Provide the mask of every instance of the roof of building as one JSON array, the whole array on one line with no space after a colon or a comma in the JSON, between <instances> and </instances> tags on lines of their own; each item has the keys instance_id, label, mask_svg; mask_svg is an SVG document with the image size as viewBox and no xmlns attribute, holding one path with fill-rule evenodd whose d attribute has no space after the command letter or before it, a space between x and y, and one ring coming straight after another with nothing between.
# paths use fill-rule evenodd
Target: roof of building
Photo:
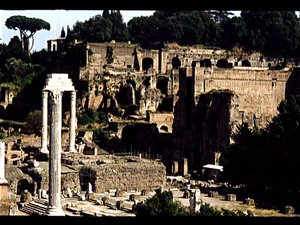
<instances>
[{"instance_id":1,"label":"roof of building","mask_svg":"<svg viewBox=\"0 0 300 225\"><path fill-rule=\"evenodd\" d=\"M210 164L206 164L208 165L204 165L203 168L208 169L213 169L223 171L223 166L221 166Z\"/></svg>"}]
</instances>

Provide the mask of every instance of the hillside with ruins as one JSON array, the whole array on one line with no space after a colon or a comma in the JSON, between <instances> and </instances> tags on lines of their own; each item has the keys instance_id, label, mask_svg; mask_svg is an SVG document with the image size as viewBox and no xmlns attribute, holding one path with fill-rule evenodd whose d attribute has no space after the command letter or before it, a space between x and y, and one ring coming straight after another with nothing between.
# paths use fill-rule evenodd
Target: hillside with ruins
<instances>
[{"instance_id":1,"label":"hillside with ruins","mask_svg":"<svg viewBox=\"0 0 300 225\"><path fill-rule=\"evenodd\" d=\"M205 200L218 208L226 198L229 209L239 210L242 203L245 210L254 210L257 216L264 213L254 207L253 195L260 206L275 201L278 208L287 205L286 214L294 214L291 204L299 211L295 201L299 199L298 164L300 160L297 153L300 118L299 81L299 20L294 12L268 12L242 11L240 17L229 17L228 11L157 11L150 17L136 17L125 24L119 11L104 10L102 15L97 15L83 22L77 22L73 28L62 29L57 38L46 40L48 48L31 54L20 39L15 36L8 45L1 44L0 73L0 137L5 144L0 150L5 152L5 182L2 188L12 202L18 202L21 212L32 215L36 213L42 215L54 209L53 213L65 213L88 216L94 215L139 215L135 210L138 200L146 204L149 196L159 196L165 188L174 189L172 197L179 199L188 210L200 210L199 189ZM101 205L102 212L90 213ZM265 201L260 195L263 189L267 196ZM278 35L283 25L286 35ZM265 31L256 36L258 27ZM274 199L281 189L283 194ZM273 29L267 27L271 22Z\"/></svg>"}]
</instances>

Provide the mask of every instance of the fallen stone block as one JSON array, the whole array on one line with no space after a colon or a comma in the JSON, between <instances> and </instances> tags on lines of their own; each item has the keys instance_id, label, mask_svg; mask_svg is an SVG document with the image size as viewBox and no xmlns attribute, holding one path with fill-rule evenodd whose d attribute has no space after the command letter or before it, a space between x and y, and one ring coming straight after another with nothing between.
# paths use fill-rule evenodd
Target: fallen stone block
<instances>
[{"instance_id":1,"label":"fallen stone block","mask_svg":"<svg viewBox=\"0 0 300 225\"><path fill-rule=\"evenodd\" d=\"M295 212L295 210L293 206L285 206L284 210L285 208L285 214L294 214Z\"/></svg>"},{"instance_id":2,"label":"fallen stone block","mask_svg":"<svg viewBox=\"0 0 300 225\"><path fill-rule=\"evenodd\" d=\"M140 196L136 194L131 194L129 197L130 202L131 201L140 200Z\"/></svg>"},{"instance_id":3,"label":"fallen stone block","mask_svg":"<svg viewBox=\"0 0 300 225\"><path fill-rule=\"evenodd\" d=\"M255 205L255 203L254 199L248 198L246 198L244 202L246 205Z\"/></svg>"},{"instance_id":4,"label":"fallen stone block","mask_svg":"<svg viewBox=\"0 0 300 225\"><path fill-rule=\"evenodd\" d=\"M208 194L209 197L214 197L215 198L219 197L218 191L210 191Z\"/></svg>"},{"instance_id":5,"label":"fallen stone block","mask_svg":"<svg viewBox=\"0 0 300 225\"><path fill-rule=\"evenodd\" d=\"M236 195L234 194L227 194L227 199L226 197L227 201L236 201Z\"/></svg>"},{"instance_id":6,"label":"fallen stone block","mask_svg":"<svg viewBox=\"0 0 300 225\"><path fill-rule=\"evenodd\" d=\"M150 191L148 190L142 190L141 192L141 196L149 196L150 195Z\"/></svg>"}]
</instances>

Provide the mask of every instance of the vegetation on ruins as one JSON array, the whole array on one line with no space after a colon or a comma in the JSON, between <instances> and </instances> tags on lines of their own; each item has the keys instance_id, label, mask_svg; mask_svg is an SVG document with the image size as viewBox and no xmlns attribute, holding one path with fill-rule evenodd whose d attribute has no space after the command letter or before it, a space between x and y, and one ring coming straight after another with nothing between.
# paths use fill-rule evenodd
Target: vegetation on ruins
<instances>
[{"instance_id":1,"label":"vegetation on ruins","mask_svg":"<svg viewBox=\"0 0 300 225\"><path fill-rule=\"evenodd\" d=\"M280 189L291 193L295 192L297 193L300 187L299 176L299 165L300 161L299 152L300 139L299 141L300 129L300 96L293 96L279 103L278 109L279 114L273 118L266 128L260 130L256 127L250 129L246 123L239 126L237 130L232 136L234 143L231 147L229 152L225 156L221 163L224 167L223 179L238 184L242 183L249 187L254 187L259 189L270 188Z\"/></svg>"},{"instance_id":2,"label":"vegetation on ruins","mask_svg":"<svg viewBox=\"0 0 300 225\"><path fill-rule=\"evenodd\" d=\"M118 41L126 41L130 40L133 43L140 43L142 48L158 48L163 46L162 43L175 42L181 45L190 45L199 44L209 46L218 46L230 50L238 45L247 51L259 51L267 56L276 57L299 57L299 47L300 28L299 21L295 13L291 11L242 11L240 16L229 17L232 13L225 11L216 10L202 11L165 11L157 10L150 16L145 16L135 17L130 20L127 25L123 22L122 16L118 10L109 12L108 10L104 10L102 15L97 15L84 22L77 22L73 28L68 30L66 41L68 43L75 39L85 40L91 42L104 42L113 40Z\"/></svg>"},{"instance_id":3,"label":"vegetation on ruins","mask_svg":"<svg viewBox=\"0 0 300 225\"><path fill-rule=\"evenodd\" d=\"M85 125L95 123L105 123L107 120L107 116L104 111L92 109L89 109L82 113L77 116L78 118L78 124L81 125Z\"/></svg>"},{"instance_id":4,"label":"vegetation on ruins","mask_svg":"<svg viewBox=\"0 0 300 225\"><path fill-rule=\"evenodd\" d=\"M104 10L102 15L97 15L84 22L77 22L74 26L72 30L68 29L66 41L68 42L74 39L85 40L92 42L104 42L112 40L119 41L128 41L128 32L126 28L126 24L123 21L122 16L119 10L109 12L108 10Z\"/></svg>"},{"instance_id":5,"label":"vegetation on ruins","mask_svg":"<svg viewBox=\"0 0 300 225\"><path fill-rule=\"evenodd\" d=\"M212 207L206 203L202 204L199 212L190 211L181 204L180 202L173 199L173 194L171 191L167 191L161 192L160 190L156 190L156 194L152 197L147 199L145 203L139 202L135 208L135 213L138 218L144 216L148 217L167 216L224 216L243 217L247 216L249 217L253 216L252 212L248 210L246 214L239 210L237 211L230 210L223 208L219 209Z\"/></svg>"},{"instance_id":6,"label":"vegetation on ruins","mask_svg":"<svg viewBox=\"0 0 300 225\"><path fill-rule=\"evenodd\" d=\"M173 195L171 191L167 191L163 192L157 191L157 193L152 197L148 199L147 200L146 204L140 203L138 203L135 209L137 217L138 216L148 216L152 217L161 216L186 216L187 214L186 210L185 209L180 202L176 201L173 201Z\"/></svg>"},{"instance_id":7,"label":"vegetation on ruins","mask_svg":"<svg viewBox=\"0 0 300 225\"><path fill-rule=\"evenodd\" d=\"M40 110L36 110L34 111L29 113L26 119L26 132L30 134L35 133L33 134L41 136L42 124L42 111Z\"/></svg>"}]
</instances>

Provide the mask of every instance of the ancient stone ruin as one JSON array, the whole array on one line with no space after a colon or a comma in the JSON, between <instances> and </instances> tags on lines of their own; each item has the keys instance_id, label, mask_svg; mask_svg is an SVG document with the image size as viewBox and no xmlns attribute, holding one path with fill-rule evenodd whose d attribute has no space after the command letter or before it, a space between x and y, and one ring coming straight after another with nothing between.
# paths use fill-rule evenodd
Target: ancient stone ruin
<instances>
[{"instance_id":1,"label":"ancient stone ruin","mask_svg":"<svg viewBox=\"0 0 300 225\"><path fill-rule=\"evenodd\" d=\"M70 150L74 151L75 139L75 98L75 90L71 80L68 78L68 74L49 74L47 79L46 84L43 90L43 106L42 149L44 151L46 151L45 146L47 143L47 94L45 94L45 90L49 92L51 98L50 129L50 136L49 179L49 203L48 208L46 213L53 216L65 215L61 207L61 162L61 154L62 150L61 145L62 102L62 95L64 91L72 91L71 98L71 107L70 130L69 129L70 137Z\"/></svg>"}]
</instances>

